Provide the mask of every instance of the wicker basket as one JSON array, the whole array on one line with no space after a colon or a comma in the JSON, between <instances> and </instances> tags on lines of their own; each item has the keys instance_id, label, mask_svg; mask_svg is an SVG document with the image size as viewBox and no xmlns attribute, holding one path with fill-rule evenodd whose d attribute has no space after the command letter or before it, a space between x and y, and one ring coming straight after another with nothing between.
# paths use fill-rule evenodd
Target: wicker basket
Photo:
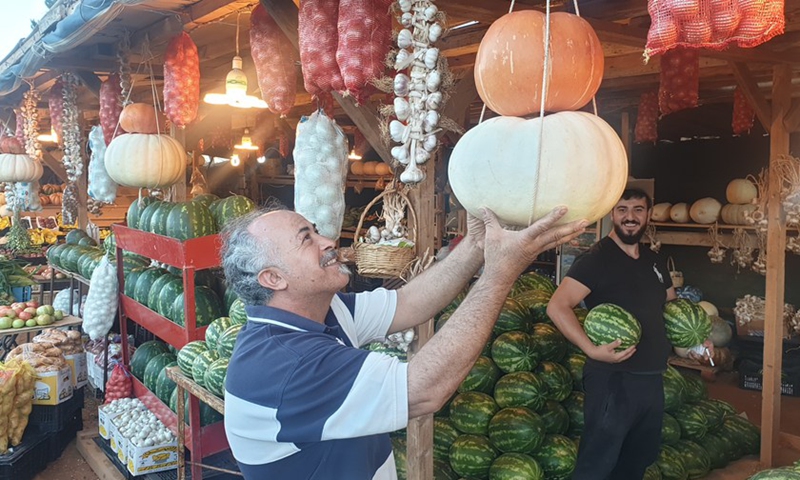
<instances>
[{"instance_id":1,"label":"wicker basket","mask_svg":"<svg viewBox=\"0 0 800 480\"><path fill-rule=\"evenodd\" d=\"M409 222L408 229L410 238L416 245L417 221L414 209L406 195L398 190L387 188L377 196L367 205L362 213L355 231L353 249L355 256L355 261L358 274L365 277L386 279L391 278L400 278L416 258L416 246L412 248L370 244L359 241L365 216L374 205L388 195L398 195L406 206Z\"/></svg>"},{"instance_id":2,"label":"wicker basket","mask_svg":"<svg viewBox=\"0 0 800 480\"><path fill-rule=\"evenodd\" d=\"M676 270L675 263L671 256L668 259L667 265L672 282L674 287L679 288L684 286L684 277L682 272Z\"/></svg>"}]
</instances>

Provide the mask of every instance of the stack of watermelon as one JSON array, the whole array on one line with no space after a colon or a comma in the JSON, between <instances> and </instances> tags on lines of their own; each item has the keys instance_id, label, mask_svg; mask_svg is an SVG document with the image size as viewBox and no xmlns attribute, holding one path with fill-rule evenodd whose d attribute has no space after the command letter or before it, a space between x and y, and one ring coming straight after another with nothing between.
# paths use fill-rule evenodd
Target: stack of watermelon
<instances>
[{"instance_id":1,"label":"stack of watermelon","mask_svg":"<svg viewBox=\"0 0 800 480\"><path fill-rule=\"evenodd\" d=\"M800 460L792 466L788 467L775 468L761 471L748 478L748 480L800 480Z\"/></svg>"},{"instance_id":2,"label":"stack of watermelon","mask_svg":"<svg viewBox=\"0 0 800 480\"><path fill-rule=\"evenodd\" d=\"M246 197L238 195L220 199L213 195L207 194L196 197L190 201L173 203L159 200L149 197L145 197L132 203L127 214L127 223L129 227L182 240L210 235L216 233L231 220L252 211L255 207L253 201Z\"/></svg>"},{"instance_id":3,"label":"stack of watermelon","mask_svg":"<svg viewBox=\"0 0 800 480\"><path fill-rule=\"evenodd\" d=\"M178 353L177 358L177 364L184 374L219 397L224 397L224 385L228 364L239 332L247 320L244 310L244 305L238 298L233 301L229 310L229 316L217 318L211 322L205 332L205 340L187 343Z\"/></svg>"}]
</instances>

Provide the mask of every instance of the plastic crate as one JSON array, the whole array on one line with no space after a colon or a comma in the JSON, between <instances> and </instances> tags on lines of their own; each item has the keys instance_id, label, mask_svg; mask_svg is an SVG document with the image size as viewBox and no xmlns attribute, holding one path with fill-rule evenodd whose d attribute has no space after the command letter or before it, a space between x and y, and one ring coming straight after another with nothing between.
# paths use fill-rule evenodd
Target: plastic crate
<instances>
[{"instance_id":1,"label":"plastic crate","mask_svg":"<svg viewBox=\"0 0 800 480\"><path fill-rule=\"evenodd\" d=\"M63 430L73 418L74 414L82 409L84 404L84 394L85 386L75 390L72 398L56 406L34 405L30 415L28 425L35 428L41 432L58 432Z\"/></svg>"},{"instance_id":2,"label":"plastic crate","mask_svg":"<svg viewBox=\"0 0 800 480\"><path fill-rule=\"evenodd\" d=\"M73 414L73 416L68 422L64 429L58 432L51 433L47 439L47 450L50 456L49 461L53 461L59 458L63 453L69 443L76 438L77 432L83 429L82 412L79 410Z\"/></svg>"},{"instance_id":3,"label":"plastic crate","mask_svg":"<svg viewBox=\"0 0 800 480\"><path fill-rule=\"evenodd\" d=\"M17 302L26 302L31 300L32 294L32 286L27 286L25 287L12 287L12 293L14 297Z\"/></svg>"},{"instance_id":4,"label":"plastic crate","mask_svg":"<svg viewBox=\"0 0 800 480\"><path fill-rule=\"evenodd\" d=\"M50 460L50 454L44 446L48 438L48 434L37 432L26 432L23 442L18 446L13 448L13 452L4 455L0 455L0 480L31 480L35 475L44 470L47 464Z\"/></svg>"}]
</instances>

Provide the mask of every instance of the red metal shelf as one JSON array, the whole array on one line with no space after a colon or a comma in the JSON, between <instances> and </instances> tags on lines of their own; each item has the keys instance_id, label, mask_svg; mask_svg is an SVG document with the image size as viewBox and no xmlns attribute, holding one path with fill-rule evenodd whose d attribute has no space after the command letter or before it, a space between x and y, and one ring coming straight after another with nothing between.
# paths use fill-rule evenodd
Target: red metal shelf
<instances>
[{"instance_id":1,"label":"red metal shelf","mask_svg":"<svg viewBox=\"0 0 800 480\"><path fill-rule=\"evenodd\" d=\"M135 377L131 377L133 385L133 391L135 396L177 437L177 423L178 419L176 414ZM218 422L201 428L199 440L202 447L201 455L204 457L224 451L230 448L224 430L224 422ZM192 439L193 435L186 435L185 440L185 446L191 451L195 451ZM187 424L186 431L191 433L191 430Z\"/></svg>"},{"instance_id":2,"label":"red metal shelf","mask_svg":"<svg viewBox=\"0 0 800 480\"><path fill-rule=\"evenodd\" d=\"M198 270L218 267L221 263L220 253L221 242L219 234L211 235L184 241L131 228L121 224L114 224L112 227L118 248L135 253L168 265L183 269L190 267Z\"/></svg>"},{"instance_id":3,"label":"red metal shelf","mask_svg":"<svg viewBox=\"0 0 800 480\"><path fill-rule=\"evenodd\" d=\"M124 294L120 294L120 303L124 316L132 320L177 349L181 348L188 343L195 340L203 340L205 335L206 326L194 329L193 333L188 329L175 323Z\"/></svg>"}]
</instances>

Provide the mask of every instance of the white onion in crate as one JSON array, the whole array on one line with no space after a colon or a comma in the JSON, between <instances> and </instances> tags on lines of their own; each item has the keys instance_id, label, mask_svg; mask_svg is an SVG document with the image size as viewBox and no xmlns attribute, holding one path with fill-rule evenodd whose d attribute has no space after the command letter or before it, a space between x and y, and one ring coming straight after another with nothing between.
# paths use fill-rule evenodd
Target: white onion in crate
<instances>
[{"instance_id":1,"label":"white onion in crate","mask_svg":"<svg viewBox=\"0 0 800 480\"><path fill-rule=\"evenodd\" d=\"M494 211L502 222L511 225L528 225L531 220L539 219L557 206L566 205L570 210L560 223L583 219L593 222L607 214L619 199L627 183L628 165L625 148L613 128L597 116L582 112L561 112L545 116L541 158L537 166L540 118L494 117L469 130L456 145L449 162L449 177L452 188L459 202L472 214L480 217L480 208L486 207Z\"/></svg>"}]
</instances>

